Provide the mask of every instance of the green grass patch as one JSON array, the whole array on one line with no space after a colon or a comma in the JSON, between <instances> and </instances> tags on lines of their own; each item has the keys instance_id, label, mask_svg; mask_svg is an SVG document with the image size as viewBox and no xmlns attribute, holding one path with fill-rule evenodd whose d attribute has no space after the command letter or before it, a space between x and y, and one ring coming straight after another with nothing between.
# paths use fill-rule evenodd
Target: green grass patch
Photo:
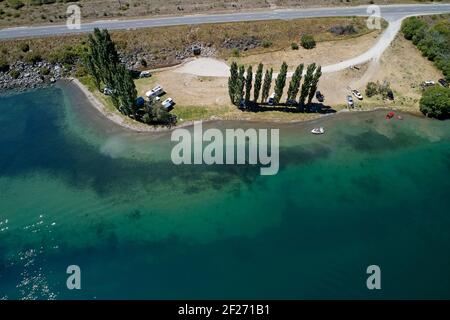
<instances>
[{"instance_id":1,"label":"green grass patch","mask_svg":"<svg viewBox=\"0 0 450 320\"><path fill-rule=\"evenodd\" d=\"M179 124L185 121L201 120L205 120L210 118L214 116L220 117L224 115L230 111L230 107L217 107L195 106L175 106L171 113L177 116Z\"/></svg>"}]
</instances>

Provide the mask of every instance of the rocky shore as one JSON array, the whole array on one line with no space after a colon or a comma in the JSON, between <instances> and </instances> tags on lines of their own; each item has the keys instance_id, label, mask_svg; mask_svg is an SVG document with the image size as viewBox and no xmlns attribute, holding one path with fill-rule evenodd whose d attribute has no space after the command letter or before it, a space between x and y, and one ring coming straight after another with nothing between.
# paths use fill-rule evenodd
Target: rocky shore
<instances>
[{"instance_id":1,"label":"rocky shore","mask_svg":"<svg viewBox=\"0 0 450 320\"><path fill-rule=\"evenodd\" d=\"M125 54L124 53L120 54L122 61L129 70L140 70L155 69L173 66L183 63L186 60L195 56L194 49L195 47L198 51L198 56L205 57L214 57L217 49L210 43L194 42L188 45L187 45L181 50L176 50L168 48L159 49L157 54L143 49L135 50Z\"/></svg>"},{"instance_id":2,"label":"rocky shore","mask_svg":"<svg viewBox=\"0 0 450 320\"><path fill-rule=\"evenodd\" d=\"M47 86L65 77L71 71L59 64L54 64L43 61L35 63L30 63L21 61L17 61L9 66L9 71L0 72L0 93L13 90L16 91L20 91L32 88Z\"/></svg>"},{"instance_id":3,"label":"rocky shore","mask_svg":"<svg viewBox=\"0 0 450 320\"><path fill-rule=\"evenodd\" d=\"M73 76L77 65L76 61L71 65L63 65L59 63L52 63L45 61L33 62L17 61L7 66L7 70L0 71L0 94L9 91L22 91L28 89L47 86L61 79ZM143 51L136 51L132 53L125 54L121 54L120 58L128 69L138 71L170 66L181 64L185 60L194 56L193 49L195 47L199 49L199 55L203 57L210 57L215 55L216 49L210 44L198 43L194 43L186 47L182 50L162 50L157 57L153 54Z\"/></svg>"}]
</instances>

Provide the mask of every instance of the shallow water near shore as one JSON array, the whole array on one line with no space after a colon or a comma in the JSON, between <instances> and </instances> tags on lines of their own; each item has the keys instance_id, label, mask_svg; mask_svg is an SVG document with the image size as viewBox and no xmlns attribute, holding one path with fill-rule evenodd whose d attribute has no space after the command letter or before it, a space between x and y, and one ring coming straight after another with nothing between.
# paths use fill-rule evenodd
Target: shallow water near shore
<instances>
[{"instance_id":1,"label":"shallow water near shore","mask_svg":"<svg viewBox=\"0 0 450 320\"><path fill-rule=\"evenodd\" d=\"M0 299L145 299L288 298L450 298L450 206L447 198L450 187L450 123L404 115L404 120L384 120L385 111L365 113L339 114L310 122L284 125L225 121L205 123L203 128L280 128L280 172L274 176L260 176L258 166L174 166L170 160L170 132L152 133L135 133L112 124L89 105L74 85L61 85L0 98ZM382 291L369 291L366 286L366 268L373 264L381 266ZM68 265L79 265L82 273L82 290L69 291L66 287ZM324 136L313 136L308 131L319 124L328 130Z\"/></svg>"}]
</instances>

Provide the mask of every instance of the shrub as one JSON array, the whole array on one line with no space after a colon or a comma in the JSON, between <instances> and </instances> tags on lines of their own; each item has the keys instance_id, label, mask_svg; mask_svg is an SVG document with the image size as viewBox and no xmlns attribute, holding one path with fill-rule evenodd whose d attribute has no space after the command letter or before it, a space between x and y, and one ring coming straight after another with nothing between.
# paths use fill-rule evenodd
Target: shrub
<instances>
[{"instance_id":1,"label":"shrub","mask_svg":"<svg viewBox=\"0 0 450 320\"><path fill-rule=\"evenodd\" d=\"M314 37L311 35L303 35L301 38L301 44L303 48L307 49L311 49L315 47L316 45L316 43Z\"/></svg>"},{"instance_id":2,"label":"shrub","mask_svg":"<svg viewBox=\"0 0 450 320\"><path fill-rule=\"evenodd\" d=\"M450 118L450 89L442 87L437 86L431 87L425 90L420 101L420 109L423 114L429 117L440 119L446 119Z\"/></svg>"},{"instance_id":3,"label":"shrub","mask_svg":"<svg viewBox=\"0 0 450 320\"><path fill-rule=\"evenodd\" d=\"M46 76L44 75L49 75L50 73L50 69L46 67L41 67L39 72L41 73L39 74Z\"/></svg>"},{"instance_id":4,"label":"shrub","mask_svg":"<svg viewBox=\"0 0 450 320\"><path fill-rule=\"evenodd\" d=\"M334 26L329 29L329 32L333 33L335 35L342 35L353 34L357 33L357 31L353 24L349 24L351 25L346 25L344 26L340 25Z\"/></svg>"},{"instance_id":5,"label":"shrub","mask_svg":"<svg viewBox=\"0 0 450 320\"><path fill-rule=\"evenodd\" d=\"M391 92L390 83L387 81L383 81L383 83L376 82L371 82L367 83L365 91L366 96L368 97L372 97L378 94L382 95L383 99L387 99L389 92Z\"/></svg>"},{"instance_id":6,"label":"shrub","mask_svg":"<svg viewBox=\"0 0 450 320\"><path fill-rule=\"evenodd\" d=\"M35 64L38 62L42 61L42 58L40 54L36 53L29 52L25 57L25 61L26 61L30 63Z\"/></svg>"},{"instance_id":7,"label":"shrub","mask_svg":"<svg viewBox=\"0 0 450 320\"><path fill-rule=\"evenodd\" d=\"M383 99L386 99L389 93L390 92L392 91L390 87L390 83L387 81L383 81L383 83L382 84L378 84L378 93L382 95Z\"/></svg>"},{"instance_id":8,"label":"shrub","mask_svg":"<svg viewBox=\"0 0 450 320\"><path fill-rule=\"evenodd\" d=\"M76 69L75 76L75 77L79 78L84 77L88 75L88 73L85 67L81 65L78 65Z\"/></svg>"},{"instance_id":9,"label":"shrub","mask_svg":"<svg viewBox=\"0 0 450 320\"><path fill-rule=\"evenodd\" d=\"M262 47L267 48L271 47L272 46L272 42L268 40L264 40L262 43Z\"/></svg>"},{"instance_id":10,"label":"shrub","mask_svg":"<svg viewBox=\"0 0 450 320\"><path fill-rule=\"evenodd\" d=\"M239 49L235 48L233 48L231 52L232 56L234 57L238 57L240 56L240 52Z\"/></svg>"},{"instance_id":11,"label":"shrub","mask_svg":"<svg viewBox=\"0 0 450 320\"><path fill-rule=\"evenodd\" d=\"M297 43L293 42L292 44L291 42L291 46L292 50L298 50L299 49L299 45Z\"/></svg>"},{"instance_id":12,"label":"shrub","mask_svg":"<svg viewBox=\"0 0 450 320\"><path fill-rule=\"evenodd\" d=\"M9 69L9 65L5 59L4 58L0 58L0 72L7 72Z\"/></svg>"},{"instance_id":13,"label":"shrub","mask_svg":"<svg viewBox=\"0 0 450 320\"><path fill-rule=\"evenodd\" d=\"M367 82L365 93L367 97L371 97L377 94L378 92L378 86L377 84L373 82L369 82L368 84Z\"/></svg>"},{"instance_id":14,"label":"shrub","mask_svg":"<svg viewBox=\"0 0 450 320\"><path fill-rule=\"evenodd\" d=\"M53 63L59 63L69 65L74 65L83 54L84 46L76 47L67 46L65 47L54 51L50 53L49 57L49 61Z\"/></svg>"},{"instance_id":15,"label":"shrub","mask_svg":"<svg viewBox=\"0 0 450 320\"><path fill-rule=\"evenodd\" d=\"M27 52L30 50L30 47L28 43L21 43L20 45L20 49L21 51L26 53Z\"/></svg>"},{"instance_id":16,"label":"shrub","mask_svg":"<svg viewBox=\"0 0 450 320\"><path fill-rule=\"evenodd\" d=\"M13 79L17 79L20 75L20 72L19 71L14 69L15 70L11 70L10 75Z\"/></svg>"},{"instance_id":17,"label":"shrub","mask_svg":"<svg viewBox=\"0 0 450 320\"><path fill-rule=\"evenodd\" d=\"M23 7L24 5L24 3L22 1L18 0L8 0L8 3L11 8L12 6L12 8L17 10Z\"/></svg>"}]
</instances>

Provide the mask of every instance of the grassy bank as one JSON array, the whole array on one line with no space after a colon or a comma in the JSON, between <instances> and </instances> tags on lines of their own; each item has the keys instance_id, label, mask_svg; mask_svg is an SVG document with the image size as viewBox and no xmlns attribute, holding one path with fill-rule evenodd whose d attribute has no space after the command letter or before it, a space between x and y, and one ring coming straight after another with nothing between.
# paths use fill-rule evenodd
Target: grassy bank
<instances>
[{"instance_id":1,"label":"grassy bank","mask_svg":"<svg viewBox=\"0 0 450 320\"><path fill-rule=\"evenodd\" d=\"M126 56L145 55L147 66L142 65L143 69L174 65L181 61L179 54L188 51L193 43L202 43L215 49L216 55L222 58L227 58L235 54L235 50L224 44L228 39L238 44L249 39L255 39L259 45L255 48L240 52L241 55L249 55L257 53L271 52L289 47L293 41L298 43L302 34L311 34L318 42L322 41L341 40L363 35L372 31L367 29L365 19L361 17L346 17L342 18L331 18L299 19L288 21L277 20L268 21L210 24L194 26L179 26L150 28L126 31L112 31L111 35L120 52ZM32 60L37 56L45 60L60 61L64 63L70 63L78 56L82 54L87 42L87 35L72 35L68 36L47 37L35 39L0 40L0 58L11 63L17 60ZM356 33L338 35L330 32L330 28L338 26L347 26L350 25L355 26Z\"/></svg>"}]
</instances>

